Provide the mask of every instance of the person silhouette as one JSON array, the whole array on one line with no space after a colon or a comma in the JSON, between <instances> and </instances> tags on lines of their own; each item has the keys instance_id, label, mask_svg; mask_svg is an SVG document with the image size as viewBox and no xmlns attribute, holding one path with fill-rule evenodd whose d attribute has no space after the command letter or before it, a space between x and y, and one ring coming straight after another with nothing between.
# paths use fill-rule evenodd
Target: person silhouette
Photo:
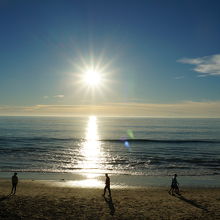
<instances>
[{"instance_id":1,"label":"person silhouette","mask_svg":"<svg viewBox=\"0 0 220 220\"><path fill-rule=\"evenodd\" d=\"M180 195L179 188L179 184L177 180L177 174L174 174L173 179L172 177L171 187L169 191L169 195L170 194L174 195L174 191L175 193Z\"/></svg>"},{"instance_id":2,"label":"person silhouette","mask_svg":"<svg viewBox=\"0 0 220 220\"><path fill-rule=\"evenodd\" d=\"M106 191L108 188L109 195L111 198L110 182L110 179L107 173L105 174L106 178L104 190L104 192L103 196L105 196Z\"/></svg>"},{"instance_id":3,"label":"person silhouette","mask_svg":"<svg viewBox=\"0 0 220 220\"><path fill-rule=\"evenodd\" d=\"M18 182L18 180L17 173L14 173L13 177L12 175L12 185L11 194L15 194L16 193L16 189Z\"/></svg>"}]
</instances>

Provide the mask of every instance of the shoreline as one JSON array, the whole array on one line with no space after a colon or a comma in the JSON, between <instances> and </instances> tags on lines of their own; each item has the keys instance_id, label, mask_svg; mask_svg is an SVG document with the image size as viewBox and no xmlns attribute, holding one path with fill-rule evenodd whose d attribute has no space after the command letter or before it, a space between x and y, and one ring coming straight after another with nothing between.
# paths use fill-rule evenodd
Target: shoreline
<instances>
[{"instance_id":1,"label":"shoreline","mask_svg":"<svg viewBox=\"0 0 220 220\"><path fill-rule=\"evenodd\" d=\"M5 180L0 179L0 218L3 219L119 219L150 219L154 220L159 219L180 220L187 219L191 220L195 219L206 220L220 219L220 188L185 188L181 190L181 196L171 196L168 192L169 188L165 187L151 187L129 188L112 188L112 197L102 197L104 182L101 188L85 188L54 185L47 181L33 180L20 180L17 189L16 195L9 195L11 184L9 179Z\"/></svg>"},{"instance_id":2,"label":"shoreline","mask_svg":"<svg viewBox=\"0 0 220 220\"><path fill-rule=\"evenodd\" d=\"M58 185L65 186L78 187L78 186L86 188L88 187L97 188L102 188L103 184L105 180L105 176L103 174L93 173L63 173L27 172L18 172L18 178L21 180L26 180L39 181L37 180L48 181ZM114 188L145 187L169 187L170 185L172 176L150 176L138 175L116 174L109 174L111 179L111 186ZM220 175L209 175L205 176L178 176L178 180L180 187L203 188L216 188L220 187ZM0 179L4 180L10 179L14 172L0 172Z\"/></svg>"}]
</instances>

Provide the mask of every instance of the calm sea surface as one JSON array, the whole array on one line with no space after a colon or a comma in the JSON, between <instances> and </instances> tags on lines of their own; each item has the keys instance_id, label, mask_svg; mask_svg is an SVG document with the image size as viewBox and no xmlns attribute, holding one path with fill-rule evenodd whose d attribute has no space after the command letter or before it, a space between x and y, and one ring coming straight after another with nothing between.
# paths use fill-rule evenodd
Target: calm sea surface
<instances>
[{"instance_id":1,"label":"calm sea surface","mask_svg":"<svg viewBox=\"0 0 220 220\"><path fill-rule=\"evenodd\" d=\"M110 173L131 174L151 176L160 176L171 175L174 173L181 175L192 175L196 176L205 175L220 175L220 119L169 119L147 118L121 118L93 117L72 118L38 117L0 117L0 171L11 172L16 171L39 172L73 172Z\"/></svg>"}]
</instances>

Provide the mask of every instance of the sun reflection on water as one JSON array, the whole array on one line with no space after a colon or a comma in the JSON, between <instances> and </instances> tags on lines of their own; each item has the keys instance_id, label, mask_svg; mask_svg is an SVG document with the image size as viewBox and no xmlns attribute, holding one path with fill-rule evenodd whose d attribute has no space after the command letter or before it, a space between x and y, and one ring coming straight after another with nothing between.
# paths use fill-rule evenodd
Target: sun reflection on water
<instances>
[{"instance_id":1,"label":"sun reflection on water","mask_svg":"<svg viewBox=\"0 0 220 220\"><path fill-rule=\"evenodd\" d=\"M88 172L89 173L98 171L100 168L100 163L99 163L102 157L101 156L102 154L101 149L101 145L99 139L97 125L97 120L96 116L90 116L88 120L86 131L86 136L85 141L82 145L81 152L82 157L83 155L82 165L81 163L84 172Z\"/></svg>"}]
</instances>

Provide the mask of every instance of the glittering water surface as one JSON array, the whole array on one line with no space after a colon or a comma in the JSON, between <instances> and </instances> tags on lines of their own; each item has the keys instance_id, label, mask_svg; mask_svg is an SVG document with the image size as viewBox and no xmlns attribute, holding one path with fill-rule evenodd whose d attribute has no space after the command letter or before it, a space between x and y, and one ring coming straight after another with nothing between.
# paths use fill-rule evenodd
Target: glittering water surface
<instances>
[{"instance_id":1,"label":"glittering water surface","mask_svg":"<svg viewBox=\"0 0 220 220\"><path fill-rule=\"evenodd\" d=\"M0 117L0 171L61 172L102 173L115 173L145 175L151 176L166 175L170 175L175 172L181 175L215 175L220 174L220 119L169 119L147 118L118 118L104 117L100 118L93 116L80 118L31 117Z\"/></svg>"}]
</instances>

